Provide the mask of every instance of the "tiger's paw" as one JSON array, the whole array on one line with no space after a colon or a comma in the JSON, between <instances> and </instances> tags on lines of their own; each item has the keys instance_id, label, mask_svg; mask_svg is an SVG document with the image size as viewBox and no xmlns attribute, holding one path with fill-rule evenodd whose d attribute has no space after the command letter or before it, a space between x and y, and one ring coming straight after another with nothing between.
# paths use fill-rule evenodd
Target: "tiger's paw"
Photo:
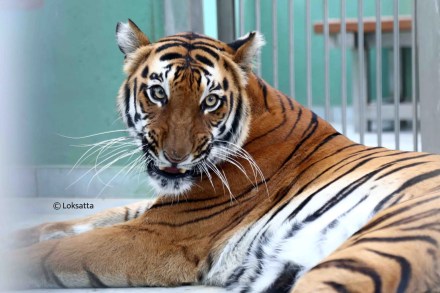
<instances>
[{"instance_id":1,"label":"tiger's paw","mask_svg":"<svg viewBox=\"0 0 440 293\"><path fill-rule=\"evenodd\" d=\"M14 232L11 236L8 242L8 248L21 248L30 246L37 243L49 240L55 239L59 239L80 234L81 233L86 232L93 229L92 225L86 224L80 224L74 225L70 223L66 222L57 222L53 223L47 223Z\"/></svg>"}]
</instances>

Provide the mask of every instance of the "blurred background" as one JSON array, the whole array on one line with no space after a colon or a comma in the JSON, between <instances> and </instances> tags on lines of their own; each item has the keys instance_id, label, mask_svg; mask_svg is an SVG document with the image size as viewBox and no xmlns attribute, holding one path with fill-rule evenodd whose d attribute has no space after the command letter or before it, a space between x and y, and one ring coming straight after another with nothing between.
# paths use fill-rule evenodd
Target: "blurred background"
<instances>
[{"instance_id":1,"label":"blurred background","mask_svg":"<svg viewBox=\"0 0 440 293\"><path fill-rule=\"evenodd\" d=\"M107 165L116 157L106 157L90 144L125 135L123 123L118 117L115 100L118 89L124 78L122 71L123 56L115 43L115 27L117 22L132 19L152 41L177 32L191 30L228 41L255 29L262 32L267 42L255 71L268 82L312 109L354 140L373 146L378 145L407 150L440 152L440 141L434 130L440 125L440 91L439 0L389 0L376 1L332 0L93 0L0 0L0 24L2 65L0 69L1 113L3 120L0 126L2 172L1 183L6 195L30 198L144 198L152 195L141 166L128 165L136 160L137 156L126 158ZM100 155L109 160L96 166L96 157ZM91 151L82 157L91 146Z\"/></svg>"}]
</instances>

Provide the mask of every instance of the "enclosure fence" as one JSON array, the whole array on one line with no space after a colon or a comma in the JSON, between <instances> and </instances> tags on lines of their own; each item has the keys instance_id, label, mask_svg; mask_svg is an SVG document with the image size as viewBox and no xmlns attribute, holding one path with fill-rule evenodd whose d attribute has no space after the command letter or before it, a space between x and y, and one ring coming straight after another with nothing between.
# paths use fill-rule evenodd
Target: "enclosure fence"
<instances>
[{"instance_id":1,"label":"enclosure fence","mask_svg":"<svg viewBox=\"0 0 440 293\"><path fill-rule=\"evenodd\" d=\"M295 11L298 1L291 0L283 1L271 0L270 11L261 11L264 2L260 0L251 1L237 0L231 5L238 11L229 15L235 15L235 26L234 37L243 36L249 29L249 23L245 29L247 18L253 18L254 30L262 31L262 16L271 15L271 39L268 43L272 56L272 86L279 88L280 71L278 67L280 61L289 63L289 95L297 98L296 85L298 70L295 71L295 47L299 46L297 42L297 35L302 29L305 34L305 72L299 73L306 78L306 104L310 109L324 108L317 112L332 123L342 133L363 144L383 146L399 149L421 151L420 125L418 43L418 6L424 5L437 10L433 17L438 18L438 0L427 1L407 0L404 5L410 4L410 13L400 14L402 0L375 0L374 16L365 17L364 0L357 0L357 18L347 17L347 0L339 0L339 18L329 18L329 0L303 0L302 11ZM323 36L322 69L324 73L324 102L321 107L315 104L312 82L316 68L312 68L312 60L317 57L312 55L312 34ZM330 50L340 50L340 59L341 77L339 81L340 93L339 102L336 108L329 88L336 86L330 81ZM349 105L348 96L347 61L352 56L352 106ZM392 84L390 97L383 97L384 78L388 78ZM322 16L321 20L312 22L311 11L317 9L317 5L321 5ZM277 14L281 9L287 10L289 16L287 23L281 23ZM389 49L392 53L392 65L388 63L384 64L383 49ZM282 55L278 47L280 42L288 42L288 55ZM295 25L294 16L304 13L304 26ZM436 107L439 100L439 92L436 96L428 98L429 105ZM382 8L385 4L392 5L392 15L385 15ZM410 92L406 98L402 93L402 86L409 82ZM279 34L278 26L288 26L288 36ZM259 61L255 72L260 75L266 70ZM372 55L375 59L375 72L371 74L371 59ZM372 83L375 87L375 100L371 98L372 91L368 88ZM403 49L410 49L410 58L402 56ZM440 151L440 145L435 141L434 150ZM219 22L219 35L224 34L223 28ZM432 66L438 66L437 60L433 60ZM383 68L388 65L390 67L385 74ZM402 67L402 62L409 62L408 66ZM218 14L218 18L224 18L229 16ZM421 133L431 137L434 133ZM348 115L347 108L351 108L351 115ZM217 1L224 4L228 1ZM440 83L435 78L433 82ZM349 131L350 126L354 131Z\"/></svg>"}]
</instances>

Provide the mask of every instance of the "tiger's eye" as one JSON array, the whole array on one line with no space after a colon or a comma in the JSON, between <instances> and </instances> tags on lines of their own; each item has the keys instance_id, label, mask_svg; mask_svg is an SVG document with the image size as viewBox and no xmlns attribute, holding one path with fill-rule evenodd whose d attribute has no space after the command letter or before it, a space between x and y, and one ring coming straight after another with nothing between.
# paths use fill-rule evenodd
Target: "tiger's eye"
<instances>
[{"instance_id":1,"label":"tiger's eye","mask_svg":"<svg viewBox=\"0 0 440 293\"><path fill-rule=\"evenodd\" d=\"M217 96L213 95L209 95L205 100L205 103L206 107L210 108L215 106L216 105L218 100Z\"/></svg>"},{"instance_id":2,"label":"tiger's eye","mask_svg":"<svg viewBox=\"0 0 440 293\"><path fill-rule=\"evenodd\" d=\"M150 90L152 95L154 99L159 100L165 99L166 98L166 94L164 89L160 86L153 86Z\"/></svg>"}]
</instances>

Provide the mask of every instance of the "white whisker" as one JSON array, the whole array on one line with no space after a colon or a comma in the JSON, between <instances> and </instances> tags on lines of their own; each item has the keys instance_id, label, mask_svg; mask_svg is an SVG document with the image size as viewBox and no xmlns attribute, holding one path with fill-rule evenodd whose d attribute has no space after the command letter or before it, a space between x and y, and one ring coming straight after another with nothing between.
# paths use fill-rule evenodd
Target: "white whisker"
<instances>
[{"instance_id":1,"label":"white whisker","mask_svg":"<svg viewBox=\"0 0 440 293\"><path fill-rule=\"evenodd\" d=\"M125 129L121 129L119 130L114 130L102 132L89 135L79 137L75 137L67 136L60 134L57 133L57 135L65 138L74 139L81 139L93 137L106 134L121 132L128 132L130 131Z\"/></svg>"}]
</instances>

